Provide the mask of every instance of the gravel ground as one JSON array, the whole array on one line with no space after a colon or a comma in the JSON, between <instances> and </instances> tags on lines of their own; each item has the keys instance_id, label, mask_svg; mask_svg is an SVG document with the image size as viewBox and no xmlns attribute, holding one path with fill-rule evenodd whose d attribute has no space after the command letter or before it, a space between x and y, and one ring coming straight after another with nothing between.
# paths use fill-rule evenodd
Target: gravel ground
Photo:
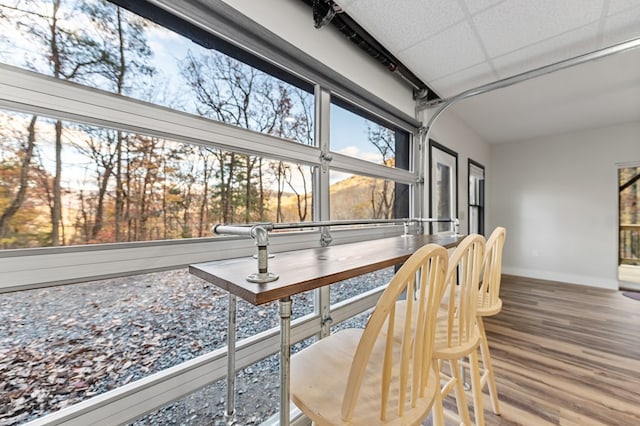
<instances>
[{"instance_id":1,"label":"gravel ground","mask_svg":"<svg viewBox=\"0 0 640 426\"><path fill-rule=\"evenodd\" d=\"M17 425L63 408L224 346L226 338L227 294L184 270L151 274L0 295L0 426ZM237 377L236 424L260 424L277 412L279 396L278 381L278 358L272 356L239 372ZM135 426L152 424L193 425L224 424L225 382L220 381L135 422ZM238 299L238 339L278 326L277 304L255 307ZM388 282L394 271L390 268L332 285L331 300L341 300ZM293 298L293 318L312 312L313 293L304 293ZM363 326L368 315L362 315L339 326Z\"/></svg>"}]
</instances>

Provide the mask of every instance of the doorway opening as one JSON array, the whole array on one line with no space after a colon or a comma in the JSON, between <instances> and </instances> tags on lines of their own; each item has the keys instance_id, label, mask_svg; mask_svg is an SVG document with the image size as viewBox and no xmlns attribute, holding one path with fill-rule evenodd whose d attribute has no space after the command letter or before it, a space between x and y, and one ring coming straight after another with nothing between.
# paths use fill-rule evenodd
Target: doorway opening
<instances>
[{"instance_id":1,"label":"doorway opening","mask_svg":"<svg viewBox=\"0 0 640 426\"><path fill-rule=\"evenodd\" d=\"M619 239L618 262L618 278L621 288L636 290L640 290L640 165L619 167L618 172L619 200Z\"/></svg>"}]
</instances>

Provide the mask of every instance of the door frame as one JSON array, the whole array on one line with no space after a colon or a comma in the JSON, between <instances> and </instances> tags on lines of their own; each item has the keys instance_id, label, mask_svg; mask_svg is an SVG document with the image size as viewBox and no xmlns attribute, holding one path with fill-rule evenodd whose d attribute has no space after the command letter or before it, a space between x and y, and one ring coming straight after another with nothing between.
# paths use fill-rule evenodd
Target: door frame
<instances>
[{"instance_id":1,"label":"door frame","mask_svg":"<svg viewBox=\"0 0 640 426\"><path fill-rule=\"evenodd\" d=\"M453 186L454 195L453 200L455 204L452 209L454 217L452 218L457 218L459 196L458 179L459 175L458 170L458 153L432 139L429 139L429 183L430 181L429 190L429 217L433 217L433 199L434 183L432 178L434 155L434 148L442 152L449 155L454 158L455 170L452 177L455 179ZM429 224L430 233L434 233L434 223ZM451 232L453 232L454 228L452 223L451 228Z\"/></svg>"}]
</instances>

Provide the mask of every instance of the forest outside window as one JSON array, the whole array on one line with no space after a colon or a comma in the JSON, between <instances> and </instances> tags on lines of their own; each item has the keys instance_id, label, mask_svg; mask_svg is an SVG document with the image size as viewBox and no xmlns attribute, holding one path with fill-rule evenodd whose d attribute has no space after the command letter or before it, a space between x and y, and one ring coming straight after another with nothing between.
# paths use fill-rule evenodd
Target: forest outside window
<instances>
[{"instance_id":1,"label":"forest outside window","mask_svg":"<svg viewBox=\"0 0 640 426\"><path fill-rule=\"evenodd\" d=\"M1 174L0 187L0 247L7 249L99 243L126 242L210 236L211 223L311 221L311 167L252 155L223 151L217 148L181 143L143 135L18 113L0 111ZM56 176L60 176L59 192L56 192ZM59 139L62 149L55 149Z\"/></svg>"},{"instance_id":2,"label":"forest outside window","mask_svg":"<svg viewBox=\"0 0 640 426\"><path fill-rule=\"evenodd\" d=\"M24 1L10 0L0 5L0 27L4 28L0 40L0 62L30 70L59 79L73 82L271 135L297 141L309 145L313 145L313 97L311 84L300 82L301 88L215 50L203 47L187 38L104 0L38 0Z\"/></svg>"},{"instance_id":3,"label":"forest outside window","mask_svg":"<svg viewBox=\"0 0 640 426\"><path fill-rule=\"evenodd\" d=\"M214 146L197 146L145 135L9 111L0 111L0 130L2 181L0 192L0 248L25 248L96 243L123 242L210 236L211 223L311 221L311 166L218 149ZM300 88L217 51L203 47L182 36L104 0L5 1L0 7L0 26L6 29L0 38L0 62L67 81L156 104L306 145L314 145L314 98L309 85Z\"/></svg>"},{"instance_id":4,"label":"forest outside window","mask_svg":"<svg viewBox=\"0 0 640 426\"><path fill-rule=\"evenodd\" d=\"M408 211L408 202L405 196L409 186L385 179L375 178L335 171L331 171L330 178L332 183L330 187L330 220L380 219L391 219L395 217L407 217Z\"/></svg>"}]
</instances>

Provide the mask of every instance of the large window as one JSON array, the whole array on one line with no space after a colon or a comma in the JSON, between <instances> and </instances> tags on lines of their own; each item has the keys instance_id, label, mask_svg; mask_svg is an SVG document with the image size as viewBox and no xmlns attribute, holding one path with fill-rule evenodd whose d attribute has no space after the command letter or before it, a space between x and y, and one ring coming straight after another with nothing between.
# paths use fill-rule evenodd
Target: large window
<instances>
[{"instance_id":1,"label":"large window","mask_svg":"<svg viewBox=\"0 0 640 426\"><path fill-rule=\"evenodd\" d=\"M11 314L0 329L0 355L7 357L0 381L6 388L0 399L5 421L21 423L126 385L122 395L101 395L99 404L125 416L125 422L176 399L175 388L185 393L199 389L189 374L203 370L210 385L224 375L216 370L225 357L226 293L187 274L186 264L254 254L256 245L249 238L211 237L211 226L219 223L292 222L333 219L381 219L414 216L413 195L418 173L414 166L413 123L400 114L334 90L330 80L311 81L311 74L250 52L259 51L219 34L219 27L195 24L196 16L178 18L166 10L190 6L217 7L218 2L142 2L91 0L11 0L0 3L0 307ZM238 334L243 367L267 358L278 349L262 344L276 335L275 306L254 307L238 301ZM388 282L388 270L321 292L296 296L293 316L307 337L313 336L322 308ZM274 252L319 245L319 231L274 233L269 246ZM340 233L342 241L355 241L403 232L401 225L374 228L361 226ZM115 2L145 12L143 17L117 6ZM90 423L92 412L81 412L79 422ZM126 403L137 415L113 408ZM147 397L144 408L135 403L143 392ZM251 367L240 375L255 382ZM276 403L265 388L263 403ZM205 408L220 414L220 401ZM250 412L239 423L252 422Z\"/></svg>"},{"instance_id":2,"label":"large window","mask_svg":"<svg viewBox=\"0 0 640 426\"><path fill-rule=\"evenodd\" d=\"M410 199L409 195L412 165L411 138L409 132L386 122L353 105L341 100L333 100L330 109L330 134L329 145L333 160L331 164L343 170L333 170L330 174L330 216L331 220L352 219L386 219L408 217L410 209ZM344 169L359 171L362 173L347 173Z\"/></svg>"}]
</instances>

